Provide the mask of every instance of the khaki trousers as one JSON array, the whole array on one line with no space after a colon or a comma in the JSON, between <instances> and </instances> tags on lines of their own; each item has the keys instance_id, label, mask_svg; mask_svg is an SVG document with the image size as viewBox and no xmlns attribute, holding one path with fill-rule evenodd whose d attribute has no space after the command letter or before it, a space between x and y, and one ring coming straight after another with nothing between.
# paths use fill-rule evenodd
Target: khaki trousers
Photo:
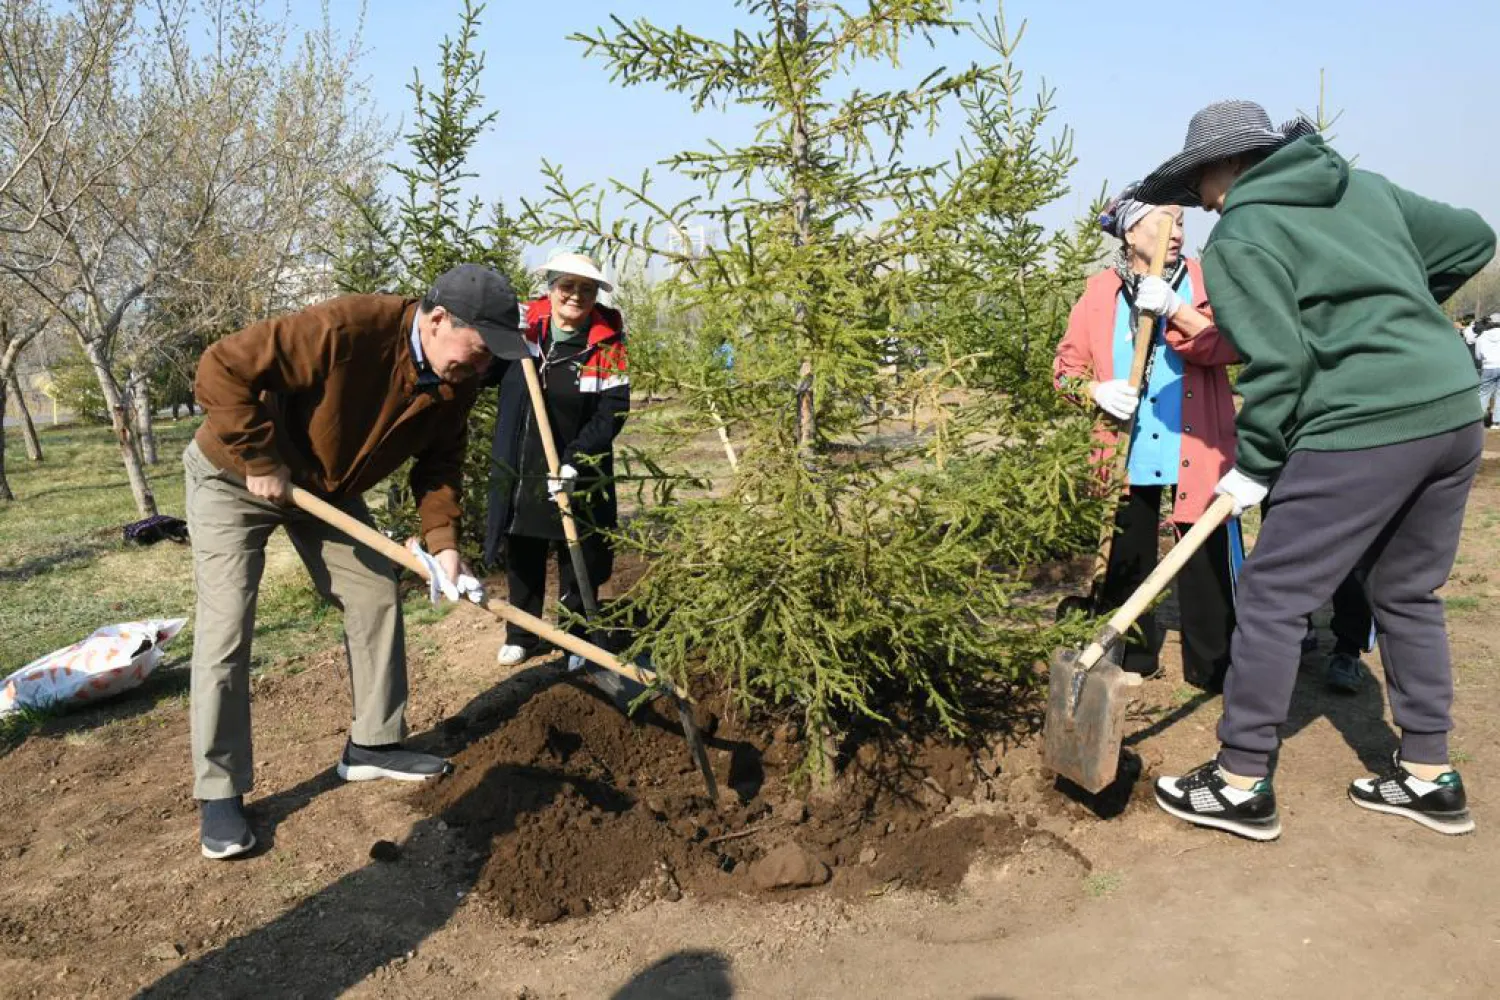
<instances>
[{"instance_id":1,"label":"khaki trousers","mask_svg":"<svg viewBox=\"0 0 1500 1000\"><path fill-rule=\"evenodd\" d=\"M354 718L350 739L363 746L399 742L403 737L407 686L403 623L394 568L389 561L306 514L256 498L206 459L195 442L184 451L187 517L192 545L197 598L191 681L191 722L195 798L214 799L246 794L253 785L249 679L251 647L258 590L264 568L266 541L277 526L284 526L319 592L343 611L345 647L350 671ZM339 501L342 510L369 524L369 513L360 499Z\"/></svg>"}]
</instances>

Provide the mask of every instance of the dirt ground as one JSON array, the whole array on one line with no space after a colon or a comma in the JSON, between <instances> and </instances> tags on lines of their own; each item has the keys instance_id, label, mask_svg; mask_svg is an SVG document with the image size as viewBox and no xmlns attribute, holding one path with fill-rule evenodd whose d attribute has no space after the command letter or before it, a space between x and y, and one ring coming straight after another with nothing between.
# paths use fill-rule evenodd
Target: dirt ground
<instances>
[{"instance_id":1,"label":"dirt ground","mask_svg":"<svg viewBox=\"0 0 1500 1000\"><path fill-rule=\"evenodd\" d=\"M1447 590L1458 688L1454 752L1470 790L1479 832L1450 840L1349 805L1345 782L1384 761L1395 744L1380 684L1371 679L1355 697L1325 694L1315 656L1302 670L1277 782L1285 831L1279 843L1253 844L1172 823L1149 802L1146 780L1097 812L1058 793L1038 770L1032 737L996 740L972 754L919 741L852 751L854 765L828 800L796 798L783 780L800 752L795 726L769 727L720 711L709 740L724 801L709 806L667 712L634 727L552 660L496 669L497 628L477 614L453 612L413 647L411 723L417 743L455 756L457 774L436 786L343 785L333 773L347 722L347 689L336 650L316 652L255 682L257 788L249 803L263 847L246 860L217 864L199 858L188 778L185 669L163 670L147 692L94 712L54 719L0 759L0 995L17 997L776 998L1174 996L1492 996L1500 964L1500 855L1491 849L1500 776L1500 685L1491 659L1500 640L1500 469L1487 468L1473 496L1459 565ZM1165 677L1146 684L1129 739L1149 776L1194 765L1213 752L1217 701L1183 684L1172 643Z\"/></svg>"}]
</instances>

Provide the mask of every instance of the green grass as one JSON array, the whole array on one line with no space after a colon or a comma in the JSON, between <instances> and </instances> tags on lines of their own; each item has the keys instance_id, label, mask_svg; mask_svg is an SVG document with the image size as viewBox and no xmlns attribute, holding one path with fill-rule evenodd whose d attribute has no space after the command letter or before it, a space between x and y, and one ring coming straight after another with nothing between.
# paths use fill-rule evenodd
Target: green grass
<instances>
[{"instance_id":1,"label":"green grass","mask_svg":"<svg viewBox=\"0 0 1500 1000\"><path fill-rule=\"evenodd\" d=\"M1481 606L1480 598L1476 596L1456 596L1444 599L1445 608L1449 614L1460 615L1476 612Z\"/></svg>"},{"instance_id":2,"label":"green grass","mask_svg":"<svg viewBox=\"0 0 1500 1000\"><path fill-rule=\"evenodd\" d=\"M1124 883L1123 875L1117 872L1099 872L1087 876L1083 881L1083 887L1086 894L1091 898L1101 898L1118 890Z\"/></svg>"},{"instance_id":3,"label":"green grass","mask_svg":"<svg viewBox=\"0 0 1500 1000\"><path fill-rule=\"evenodd\" d=\"M7 428L7 475L17 500L0 506L0 677L53 650L75 643L100 626L141 619L183 617L189 624L167 649L166 665L185 663L191 651L194 589L190 548L167 541L145 548L124 543L120 529L139 517L109 428L71 426L42 430L44 463L28 463L18 433ZM317 595L284 533L272 535L257 610L252 666L262 668L340 642L341 615ZM181 455L198 421L162 422L157 429L160 463L148 472L160 512L184 517ZM408 625L419 625L442 616L425 602L425 592L408 596Z\"/></svg>"}]
</instances>

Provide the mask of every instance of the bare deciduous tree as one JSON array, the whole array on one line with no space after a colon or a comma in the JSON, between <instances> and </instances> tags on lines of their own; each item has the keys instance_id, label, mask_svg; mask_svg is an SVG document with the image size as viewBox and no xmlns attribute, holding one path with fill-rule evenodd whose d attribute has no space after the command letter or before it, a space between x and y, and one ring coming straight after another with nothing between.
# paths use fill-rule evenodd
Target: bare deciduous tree
<instances>
[{"instance_id":1,"label":"bare deciduous tree","mask_svg":"<svg viewBox=\"0 0 1500 1000\"><path fill-rule=\"evenodd\" d=\"M39 441L29 415L24 409L24 402L16 375L16 368L23 350L49 326L51 317L27 311L25 298L16 294L14 285L0 289L0 417L7 411L7 392L14 394L21 407L29 457L34 461L40 461L42 456ZM15 500L6 476L4 433L0 430L0 501Z\"/></svg>"},{"instance_id":2,"label":"bare deciduous tree","mask_svg":"<svg viewBox=\"0 0 1500 1000\"><path fill-rule=\"evenodd\" d=\"M155 0L148 8L94 1L130 18L128 29L86 83L76 107L88 112L78 128L53 130L22 173L12 200L40 221L27 236L26 260L50 265L12 269L72 330L96 376L112 420L127 476L142 516L156 512L144 465L155 458L148 387L152 373L184 339L202 342L299 298L320 271L310 249L319 245L336 188L382 151L362 86L353 71L358 46L342 43L327 27L302 38L289 59L283 19L267 16L262 3L219 0L191 9L186 0ZM79 15L57 17L50 26L64 44L88 51L97 29ZM189 12L209 27L207 43L194 47ZM79 177L93 179L70 204L59 201ZM34 67L23 59L0 72L26 73Z\"/></svg>"}]
</instances>

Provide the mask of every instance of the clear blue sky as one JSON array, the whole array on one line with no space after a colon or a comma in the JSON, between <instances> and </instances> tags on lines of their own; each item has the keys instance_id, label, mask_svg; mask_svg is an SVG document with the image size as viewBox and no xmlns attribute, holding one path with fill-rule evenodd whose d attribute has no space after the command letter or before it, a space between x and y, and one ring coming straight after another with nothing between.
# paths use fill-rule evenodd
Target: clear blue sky
<instances>
[{"instance_id":1,"label":"clear blue sky","mask_svg":"<svg viewBox=\"0 0 1500 1000\"><path fill-rule=\"evenodd\" d=\"M1057 122L1074 128L1079 161L1071 196L1042 218L1054 226L1081 212L1106 181L1113 188L1144 173L1180 147L1189 116L1203 104L1229 96L1259 100L1277 122L1316 105L1319 68L1327 70L1327 105L1344 112L1334 131L1337 148L1422 194L1479 210L1492 224L1500 224L1500 183L1495 176L1497 108L1489 62L1500 39L1500 3L1493 0L1258 0L1254 2L1132 5L1101 0L1013 0L1005 5L1011 27L1028 22L1017 60L1032 88L1044 81L1056 90ZM491 0L481 34L489 59L483 91L500 118L477 158L476 194L516 200L541 194L540 157L563 163L572 182L634 177L673 150L698 147L707 135L731 140L747 134L754 112L692 114L684 98L652 86L626 88L610 83L606 69L565 36L607 23L611 13L724 37L745 18L731 0L574 0L565 4ZM411 68L420 64L429 80L435 72L438 43L457 23L460 0L370 0L364 25L365 65L376 102L394 125L409 116ZM984 58L985 50L969 38L943 38L938 54L914 51L906 69L857 78L866 87L917 77L923 68ZM334 25L352 32L359 6L354 0L331 0ZM1201 244L1212 218L1194 212L1189 219L1189 247ZM939 156L952 146L953 132L918 146L921 155ZM994 2L960 2L963 16L993 15ZM666 190L681 194L691 189L675 183Z\"/></svg>"}]
</instances>

